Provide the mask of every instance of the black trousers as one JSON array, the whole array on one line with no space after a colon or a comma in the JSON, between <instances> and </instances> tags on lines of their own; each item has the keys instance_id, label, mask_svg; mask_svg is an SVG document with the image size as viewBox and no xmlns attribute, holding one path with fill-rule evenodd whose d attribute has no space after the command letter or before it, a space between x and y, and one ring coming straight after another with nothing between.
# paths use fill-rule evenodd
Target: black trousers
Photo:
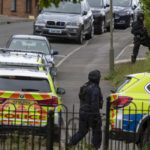
<instances>
[{"instance_id":1,"label":"black trousers","mask_svg":"<svg viewBox=\"0 0 150 150\"><path fill-rule=\"evenodd\" d=\"M149 52L150 50L150 39L141 40L140 38L134 37L134 42L133 53L133 57L132 55L133 59L137 60L136 59L139 51L140 45L141 45L145 46L149 48Z\"/></svg>"},{"instance_id":2,"label":"black trousers","mask_svg":"<svg viewBox=\"0 0 150 150\"><path fill-rule=\"evenodd\" d=\"M90 127L91 129L92 127L92 146L96 148L99 148L101 145L102 137L101 124L101 120L100 118L96 120L94 120L96 116L93 115L91 120L90 117L91 119L91 115L88 115L90 114L84 112L80 112L79 121L79 128L78 132L75 133L71 138L69 142L70 144L75 145L81 140L82 140L84 136L88 133Z\"/></svg>"}]
</instances>

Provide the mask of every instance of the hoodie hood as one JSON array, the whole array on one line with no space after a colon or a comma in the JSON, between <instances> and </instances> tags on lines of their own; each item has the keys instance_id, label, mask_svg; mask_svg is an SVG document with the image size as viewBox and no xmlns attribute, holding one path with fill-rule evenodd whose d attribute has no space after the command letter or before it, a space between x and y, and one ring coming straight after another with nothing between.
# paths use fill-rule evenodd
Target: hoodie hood
<instances>
[{"instance_id":1,"label":"hoodie hood","mask_svg":"<svg viewBox=\"0 0 150 150\"><path fill-rule=\"evenodd\" d=\"M139 13L137 17L137 21L143 23L144 19L144 14L143 13Z\"/></svg>"},{"instance_id":2,"label":"hoodie hood","mask_svg":"<svg viewBox=\"0 0 150 150\"><path fill-rule=\"evenodd\" d=\"M91 71L88 76L89 81L93 82L97 84L99 84L101 76L100 71L98 70L93 70L95 71Z\"/></svg>"}]
</instances>

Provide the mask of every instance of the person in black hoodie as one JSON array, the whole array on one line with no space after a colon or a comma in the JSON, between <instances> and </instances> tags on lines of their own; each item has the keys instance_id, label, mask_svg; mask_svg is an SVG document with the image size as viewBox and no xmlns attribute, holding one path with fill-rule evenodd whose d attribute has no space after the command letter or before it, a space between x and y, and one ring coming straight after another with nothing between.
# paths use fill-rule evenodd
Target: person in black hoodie
<instances>
[{"instance_id":1,"label":"person in black hoodie","mask_svg":"<svg viewBox=\"0 0 150 150\"><path fill-rule=\"evenodd\" d=\"M91 71L88 76L89 81L84 84L80 89L79 96L80 102L79 121L79 131L72 136L69 141L68 146L76 145L87 133L89 130L89 128L92 128L92 147L96 149L98 149L101 145L102 138L102 134L101 127L102 123L99 109L102 109L103 102L103 98L99 84L101 76L100 71L96 70L92 71Z\"/></svg>"},{"instance_id":2,"label":"person in black hoodie","mask_svg":"<svg viewBox=\"0 0 150 150\"><path fill-rule=\"evenodd\" d=\"M150 50L150 37L149 37L145 26L144 25L144 15L145 14L141 13L139 15L138 13L137 20L138 21L133 22L132 27L131 33L134 35L134 42L133 53L131 57L131 62L134 63L136 62L136 59L139 51L140 45L143 45L149 48L149 52Z\"/></svg>"}]
</instances>

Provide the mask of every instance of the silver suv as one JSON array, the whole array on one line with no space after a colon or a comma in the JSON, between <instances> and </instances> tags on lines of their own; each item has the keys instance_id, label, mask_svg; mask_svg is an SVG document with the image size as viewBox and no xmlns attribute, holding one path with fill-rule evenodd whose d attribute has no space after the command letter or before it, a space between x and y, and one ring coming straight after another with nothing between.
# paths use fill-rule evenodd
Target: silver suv
<instances>
[{"instance_id":1,"label":"silver suv","mask_svg":"<svg viewBox=\"0 0 150 150\"><path fill-rule=\"evenodd\" d=\"M89 39L92 38L94 33L93 20L93 16L90 8L87 1L85 0L83 0L83 1L75 3L68 1L61 2L59 3L59 7L55 7L53 4L52 6L48 8L44 8L41 12L36 19L34 23L34 34L39 35L43 35L47 37L56 38L64 38L75 39L77 42L82 44L84 36L85 37Z\"/></svg>"}]
</instances>

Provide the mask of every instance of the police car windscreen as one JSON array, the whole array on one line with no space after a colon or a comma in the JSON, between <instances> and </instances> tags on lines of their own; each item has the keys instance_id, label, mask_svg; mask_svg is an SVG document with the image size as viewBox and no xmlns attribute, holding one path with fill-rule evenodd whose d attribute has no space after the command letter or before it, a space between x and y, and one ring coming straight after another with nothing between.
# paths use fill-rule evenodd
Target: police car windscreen
<instances>
[{"instance_id":1,"label":"police car windscreen","mask_svg":"<svg viewBox=\"0 0 150 150\"><path fill-rule=\"evenodd\" d=\"M48 80L46 79L37 78L27 77L10 76L3 76L5 77L0 77L0 91L16 91L33 92L43 92L48 93L46 92L51 92L51 91Z\"/></svg>"}]
</instances>

